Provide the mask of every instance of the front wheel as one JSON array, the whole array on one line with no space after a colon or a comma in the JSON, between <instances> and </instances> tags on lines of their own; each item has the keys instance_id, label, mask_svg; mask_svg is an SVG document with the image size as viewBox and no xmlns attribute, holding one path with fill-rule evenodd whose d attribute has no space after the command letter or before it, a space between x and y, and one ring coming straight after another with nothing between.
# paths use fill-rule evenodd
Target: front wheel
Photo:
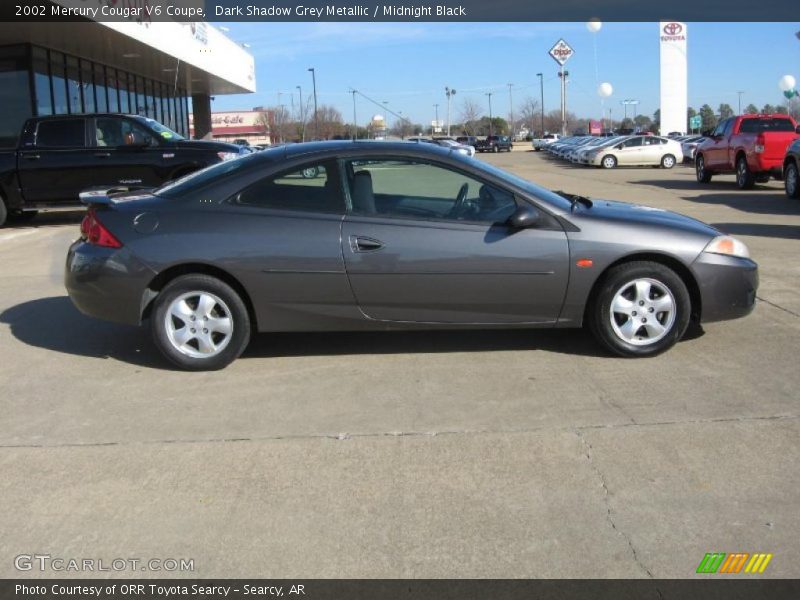
<instances>
[{"instance_id":1,"label":"front wheel","mask_svg":"<svg viewBox=\"0 0 800 600\"><path fill-rule=\"evenodd\" d=\"M682 279L671 269L659 263L647 261L638 261L622 264L611 269L602 282L593 304L588 309L588 322L591 330L600 343L614 353L624 357L641 357L654 356L667 350L677 343L686 331L690 320L691 304L689 293Z\"/></svg>"},{"instance_id":2,"label":"front wheel","mask_svg":"<svg viewBox=\"0 0 800 600\"><path fill-rule=\"evenodd\" d=\"M674 167L676 163L676 159L672 154L668 154L663 156L661 160L661 167L666 169L670 169Z\"/></svg>"},{"instance_id":3,"label":"front wheel","mask_svg":"<svg viewBox=\"0 0 800 600\"><path fill-rule=\"evenodd\" d=\"M241 297L228 285L217 278L199 274L178 277L167 285L156 298L151 318L151 329L155 344L166 358L183 369L196 371L221 369L228 365L243 352L249 341L251 324L248 311Z\"/></svg>"},{"instance_id":4,"label":"front wheel","mask_svg":"<svg viewBox=\"0 0 800 600\"><path fill-rule=\"evenodd\" d=\"M601 163L602 167L608 169L614 169L617 165L617 159L612 155L608 155L602 158Z\"/></svg>"},{"instance_id":5,"label":"front wheel","mask_svg":"<svg viewBox=\"0 0 800 600\"><path fill-rule=\"evenodd\" d=\"M695 162L696 164L696 178L699 183L708 183L711 181L712 175L707 169L705 165L705 161L703 155L698 155Z\"/></svg>"},{"instance_id":6,"label":"front wheel","mask_svg":"<svg viewBox=\"0 0 800 600\"><path fill-rule=\"evenodd\" d=\"M785 190L787 197L793 199L800 199L800 176L797 165L793 164L789 164L785 170L784 176Z\"/></svg>"}]
</instances>

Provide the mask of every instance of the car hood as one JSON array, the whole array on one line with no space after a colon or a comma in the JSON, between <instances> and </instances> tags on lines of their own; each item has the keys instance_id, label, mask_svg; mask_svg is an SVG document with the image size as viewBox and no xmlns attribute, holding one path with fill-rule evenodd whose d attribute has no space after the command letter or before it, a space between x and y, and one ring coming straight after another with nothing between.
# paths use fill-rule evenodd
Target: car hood
<instances>
[{"instance_id":1,"label":"car hood","mask_svg":"<svg viewBox=\"0 0 800 600\"><path fill-rule=\"evenodd\" d=\"M670 211L631 203L593 198L591 208L580 205L580 216L586 218L638 225L647 225L671 229L677 229L701 235L712 237L722 234L717 229L703 222L688 216Z\"/></svg>"}]
</instances>

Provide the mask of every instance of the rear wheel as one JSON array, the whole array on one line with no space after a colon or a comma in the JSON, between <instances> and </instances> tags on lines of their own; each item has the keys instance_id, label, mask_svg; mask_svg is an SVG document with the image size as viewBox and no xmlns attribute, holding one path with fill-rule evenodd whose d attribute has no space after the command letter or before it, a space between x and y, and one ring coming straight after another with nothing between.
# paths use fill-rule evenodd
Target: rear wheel
<instances>
[{"instance_id":1,"label":"rear wheel","mask_svg":"<svg viewBox=\"0 0 800 600\"><path fill-rule=\"evenodd\" d=\"M668 154L663 156L661 160L661 167L663 168L670 169L674 167L676 163L676 159L672 154Z\"/></svg>"},{"instance_id":2,"label":"rear wheel","mask_svg":"<svg viewBox=\"0 0 800 600\"><path fill-rule=\"evenodd\" d=\"M736 182L739 189L744 190L751 189L755 183L755 177L748 167L746 158L744 156L740 156L737 160L736 165Z\"/></svg>"},{"instance_id":3,"label":"rear wheel","mask_svg":"<svg viewBox=\"0 0 800 600\"><path fill-rule=\"evenodd\" d=\"M248 311L241 297L228 285L219 279L205 275L185 275L177 278L168 284L156 298L151 320L152 335L156 345L166 358L176 365L187 370L215 370L223 368L239 357L249 342L250 332L250 321Z\"/></svg>"},{"instance_id":4,"label":"rear wheel","mask_svg":"<svg viewBox=\"0 0 800 600\"><path fill-rule=\"evenodd\" d=\"M785 190L787 197L794 199L800 199L800 175L796 164L790 163L785 170L784 176Z\"/></svg>"},{"instance_id":5,"label":"rear wheel","mask_svg":"<svg viewBox=\"0 0 800 600\"><path fill-rule=\"evenodd\" d=\"M588 322L591 330L600 343L612 352L625 357L640 357L653 356L669 349L683 336L690 321L691 305L690 297L685 284L673 270L659 263L647 261L637 261L619 265L611 269L602 282L593 305L589 307Z\"/></svg>"},{"instance_id":6,"label":"rear wheel","mask_svg":"<svg viewBox=\"0 0 800 600\"><path fill-rule=\"evenodd\" d=\"M499 149L500 148L496 145L495 144L492 148L492 152L494 153L498 153Z\"/></svg>"},{"instance_id":7,"label":"rear wheel","mask_svg":"<svg viewBox=\"0 0 800 600\"><path fill-rule=\"evenodd\" d=\"M610 169L617 167L617 159L612 155L607 155L601 160L601 164L603 168Z\"/></svg>"},{"instance_id":8,"label":"rear wheel","mask_svg":"<svg viewBox=\"0 0 800 600\"><path fill-rule=\"evenodd\" d=\"M703 183L708 183L711 181L712 175L706 168L705 164L705 160L703 155L698 155L695 162L696 166L696 177L698 182Z\"/></svg>"}]
</instances>

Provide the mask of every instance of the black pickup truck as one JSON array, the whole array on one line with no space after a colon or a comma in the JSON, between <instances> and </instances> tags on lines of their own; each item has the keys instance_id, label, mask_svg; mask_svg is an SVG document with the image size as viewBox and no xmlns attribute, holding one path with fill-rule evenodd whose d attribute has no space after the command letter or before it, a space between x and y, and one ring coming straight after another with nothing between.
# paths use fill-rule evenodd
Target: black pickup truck
<instances>
[{"instance_id":1,"label":"black pickup truck","mask_svg":"<svg viewBox=\"0 0 800 600\"><path fill-rule=\"evenodd\" d=\"M79 193L87 188L100 187L138 188L155 186L218 162L251 152L236 145L209 141L188 140L156 121L142 116L114 114L83 114L32 118L24 123L17 150L0 151L0 227L8 218L21 220L32 218L40 208L80 206Z\"/></svg>"},{"instance_id":2,"label":"black pickup truck","mask_svg":"<svg viewBox=\"0 0 800 600\"><path fill-rule=\"evenodd\" d=\"M492 135L483 140L478 140L477 144L475 147L478 152L497 152L505 150L510 152L513 148L513 144L510 136L500 135Z\"/></svg>"}]
</instances>

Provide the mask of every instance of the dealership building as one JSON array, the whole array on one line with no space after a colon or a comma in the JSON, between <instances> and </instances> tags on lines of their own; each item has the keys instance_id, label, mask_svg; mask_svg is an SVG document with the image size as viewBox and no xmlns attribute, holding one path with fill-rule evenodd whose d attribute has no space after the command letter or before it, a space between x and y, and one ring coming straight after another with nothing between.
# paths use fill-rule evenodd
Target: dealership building
<instances>
[{"instance_id":1,"label":"dealership building","mask_svg":"<svg viewBox=\"0 0 800 600\"><path fill-rule=\"evenodd\" d=\"M108 22L85 21L69 23L36 22L0 24L0 148L14 147L24 120L30 116L105 112L138 114L158 120L182 135L190 134L190 116L193 112L192 132L199 138L210 136L212 129L211 101L214 96L256 92L254 59L244 48L207 23L156 22L141 18ZM74 4L66 0L57 4ZM100 0L112 5L113 0Z\"/></svg>"}]
</instances>

